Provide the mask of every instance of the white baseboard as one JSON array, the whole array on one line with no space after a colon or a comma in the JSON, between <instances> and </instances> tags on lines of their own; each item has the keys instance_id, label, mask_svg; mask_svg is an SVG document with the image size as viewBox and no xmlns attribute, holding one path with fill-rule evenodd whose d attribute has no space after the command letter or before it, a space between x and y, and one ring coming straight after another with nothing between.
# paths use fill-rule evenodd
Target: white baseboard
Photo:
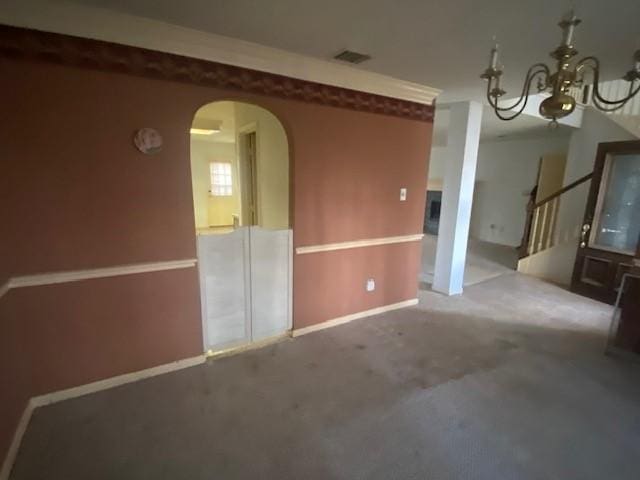
<instances>
[{"instance_id":1,"label":"white baseboard","mask_svg":"<svg viewBox=\"0 0 640 480\"><path fill-rule=\"evenodd\" d=\"M8 450L0 470L0 480L8 480L20 446L23 437L26 431L35 406L31 400L29 400L20 419Z\"/></svg>"},{"instance_id":2,"label":"white baseboard","mask_svg":"<svg viewBox=\"0 0 640 480\"><path fill-rule=\"evenodd\" d=\"M35 407L38 407L77 397L123 385L148 378L175 371L198 365L204 362L206 358L204 354L194 357L188 358L146 369L105 379L87 384L42 395L32 398Z\"/></svg>"},{"instance_id":3,"label":"white baseboard","mask_svg":"<svg viewBox=\"0 0 640 480\"><path fill-rule=\"evenodd\" d=\"M272 344L291 338L292 335L290 330L288 330L284 333L267 337L253 342L240 345L215 351L209 350L205 353L206 359L216 359L224 357L231 356L253 350L259 349Z\"/></svg>"},{"instance_id":4,"label":"white baseboard","mask_svg":"<svg viewBox=\"0 0 640 480\"><path fill-rule=\"evenodd\" d=\"M335 326L350 322L354 320L403 308L418 304L418 298L408 300L371 309L350 314L345 316L339 317L306 327L298 329L294 329L291 336L296 337Z\"/></svg>"},{"instance_id":5,"label":"white baseboard","mask_svg":"<svg viewBox=\"0 0 640 480\"><path fill-rule=\"evenodd\" d=\"M29 400L17 427L0 472L0 480L8 480L12 468L24 434L28 426L30 419L35 408L74 398L149 378L201 364L206 360L206 356L202 354L195 357L188 358L146 369L121 375L79 386L34 397Z\"/></svg>"},{"instance_id":6,"label":"white baseboard","mask_svg":"<svg viewBox=\"0 0 640 480\"><path fill-rule=\"evenodd\" d=\"M121 375L79 386L34 397L29 400L14 434L11 444L0 471L0 480L8 480L23 437L35 408L78 397L167 373L198 365L205 362L208 354L204 354L139 371ZM291 336L296 337L309 333L346 323L358 319L418 304L418 298L408 300L363 311L336 318L317 324L291 331ZM282 340L287 335L280 335L275 337L267 338L243 347L215 352L211 352L208 356L219 357L261 347Z\"/></svg>"}]
</instances>

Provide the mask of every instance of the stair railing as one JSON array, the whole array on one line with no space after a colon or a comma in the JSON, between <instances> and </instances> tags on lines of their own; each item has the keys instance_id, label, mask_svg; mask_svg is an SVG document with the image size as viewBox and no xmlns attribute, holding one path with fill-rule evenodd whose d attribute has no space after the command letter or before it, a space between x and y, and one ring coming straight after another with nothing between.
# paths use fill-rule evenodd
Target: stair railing
<instances>
[{"instance_id":1,"label":"stair railing","mask_svg":"<svg viewBox=\"0 0 640 480\"><path fill-rule=\"evenodd\" d=\"M599 92L606 98L622 98L629 93L629 82L622 79L616 79L603 82L599 84ZM572 87L569 92L580 104L588 106L593 106L592 95L593 85L589 84L580 87ZM603 112L609 115L616 115L635 116L640 115L640 96L637 95L625 104L623 108L610 112Z\"/></svg>"},{"instance_id":2,"label":"stair railing","mask_svg":"<svg viewBox=\"0 0 640 480\"><path fill-rule=\"evenodd\" d=\"M520 257L522 258L539 252L555 245L556 241L556 228L557 220L560 204L561 196L580 185L591 180L593 176L593 172L580 178L531 206L527 216L527 221L525 227L525 240L520 249Z\"/></svg>"}]
</instances>

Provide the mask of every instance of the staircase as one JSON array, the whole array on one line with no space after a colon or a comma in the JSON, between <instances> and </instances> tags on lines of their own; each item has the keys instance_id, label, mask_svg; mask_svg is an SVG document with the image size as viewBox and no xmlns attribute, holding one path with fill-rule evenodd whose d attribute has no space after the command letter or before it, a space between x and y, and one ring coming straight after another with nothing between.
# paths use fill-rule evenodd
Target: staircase
<instances>
[{"instance_id":1,"label":"staircase","mask_svg":"<svg viewBox=\"0 0 640 480\"><path fill-rule=\"evenodd\" d=\"M601 112L637 138L640 138L640 95L636 95L619 110L612 112ZM604 98L613 99L622 98L628 94L629 90L629 82L622 79L600 82L599 92ZM581 88L574 88L571 93L582 105L595 108L592 102L591 97L592 85L586 85Z\"/></svg>"},{"instance_id":2,"label":"staircase","mask_svg":"<svg viewBox=\"0 0 640 480\"><path fill-rule=\"evenodd\" d=\"M569 285L577 248L580 241L583 208L586 197L586 189L593 175L592 173L582 177L532 206L525 225L525 240L519 251L518 271L561 284ZM612 112L603 112L595 108L591 100L591 84L580 88L574 88L571 94L583 108L591 108L615 123L636 138L640 138L640 95L636 95L622 109ZM600 83L600 92L603 97L613 99L622 98L628 93L629 82L622 80L614 80ZM558 228L558 224L562 225L562 231ZM559 216L563 217L558 223ZM581 124L576 128L583 128Z\"/></svg>"},{"instance_id":3,"label":"staircase","mask_svg":"<svg viewBox=\"0 0 640 480\"><path fill-rule=\"evenodd\" d=\"M579 232L559 232L557 228L558 217L562 200L567 198L578 187L590 181L593 176L593 172L566 186L535 204L531 207L525 226L525 240L520 248L520 258L517 269L520 272L546 279L553 282L568 285L570 272L566 268L566 259L574 256L578 244Z\"/></svg>"}]
</instances>

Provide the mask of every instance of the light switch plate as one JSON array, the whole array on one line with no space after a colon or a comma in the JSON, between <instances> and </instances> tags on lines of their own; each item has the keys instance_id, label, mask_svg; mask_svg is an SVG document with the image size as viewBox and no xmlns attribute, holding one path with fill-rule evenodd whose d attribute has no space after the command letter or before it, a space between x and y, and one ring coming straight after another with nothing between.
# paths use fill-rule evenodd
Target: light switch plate
<instances>
[{"instance_id":1,"label":"light switch plate","mask_svg":"<svg viewBox=\"0 0 640 480\"><path fill-rule=\"evenodd\" d=\"M400 201L406 201L407 197L407 189L405 188L401 188L400 191Z\"/></svg>"}]
</instances>

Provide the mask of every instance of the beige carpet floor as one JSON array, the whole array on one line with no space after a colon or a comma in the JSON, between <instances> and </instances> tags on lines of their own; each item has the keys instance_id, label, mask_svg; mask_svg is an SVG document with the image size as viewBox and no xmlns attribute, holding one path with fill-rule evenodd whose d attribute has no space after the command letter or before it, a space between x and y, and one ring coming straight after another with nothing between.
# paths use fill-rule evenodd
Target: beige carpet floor
<instances>
[{"instance_id":1,"label":"beige carpet floor","mask_svg":"<svg viewBox=\"0 0 640 480\"><path fill-rule=\"evenodd\" d=\"M515 271L518 259L516 248L473 239L469 239L465 267L464 286L468 286ZM422 256L421 271L419 279L421 283L432 285L434 273L437 242L438 236L425 234L422 243Z\"/></svg>"},{"instance_id":2,"label":"beige carpet floor","mask_svg":"<svg viewBox=\"0 0 640 480\"><path fill-rule=\"evenodd\" d=\"M363 479L468 480L637 480L640 454L640 365L602 355L612 308L516 273L469 286L463 295L451 298L423 290L418 306L360 320L176 372L53 405L36 410L17 458L12 480L198 479L351 480Z\"/></svg>"}]
</instances>

